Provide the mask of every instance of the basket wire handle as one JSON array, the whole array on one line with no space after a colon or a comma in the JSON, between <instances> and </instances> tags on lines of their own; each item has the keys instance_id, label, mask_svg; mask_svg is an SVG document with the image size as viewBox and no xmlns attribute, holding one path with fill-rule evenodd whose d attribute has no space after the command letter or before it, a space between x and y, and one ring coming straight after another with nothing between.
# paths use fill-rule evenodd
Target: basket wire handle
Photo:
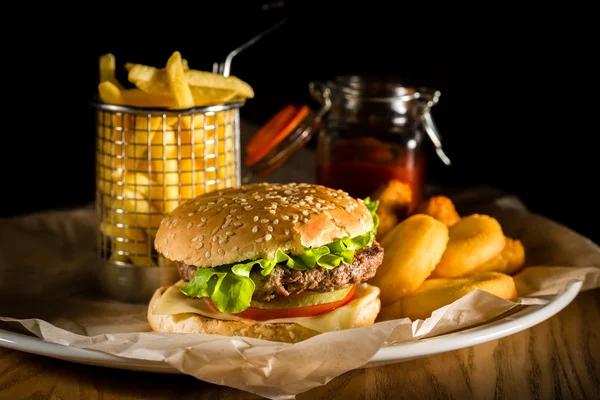
<instances>
[{"instance_id":1,"label":"basket wire handle","mask_svg":"<svg viewBox=\"0 0 600 400\"><path fill-rule=\"evenodd\" d=\"M234 57L244 50L255 44L258 41L274 31L283 25L287 22L287 18L284 18L279 21L264 31L255 36L237 48L231 51L227 56L224 63L219 64L215 62L213 65L213 73L218 73L223 75L227 78L230 74L231 68L231 64Z\"/></svg>"}]
</instances>

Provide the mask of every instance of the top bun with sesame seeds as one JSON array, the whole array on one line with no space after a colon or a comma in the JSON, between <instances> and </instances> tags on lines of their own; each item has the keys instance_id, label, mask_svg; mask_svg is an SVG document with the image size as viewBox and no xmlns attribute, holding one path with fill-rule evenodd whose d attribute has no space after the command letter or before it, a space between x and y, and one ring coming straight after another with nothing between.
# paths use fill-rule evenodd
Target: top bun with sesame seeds
<instances>
[{"instance_id":1,"label":"top bun with sesame seeds","mask_svg":"<svg viewBox=\"0 0 600 400\"><path fill-rule=\"evenodd\" d=\"M258 183L206 193L181 204L162 220L155 239L155 249L169 260L201 268L208 268L261 258L274 259L278 250L290 255L300 255L307 249L323 246L346 237L352 238L367 233L375 227L371 213L362 201L350 197L346 192L314 184L300 183L276 184Z\"/></svg>"}]
</instances>

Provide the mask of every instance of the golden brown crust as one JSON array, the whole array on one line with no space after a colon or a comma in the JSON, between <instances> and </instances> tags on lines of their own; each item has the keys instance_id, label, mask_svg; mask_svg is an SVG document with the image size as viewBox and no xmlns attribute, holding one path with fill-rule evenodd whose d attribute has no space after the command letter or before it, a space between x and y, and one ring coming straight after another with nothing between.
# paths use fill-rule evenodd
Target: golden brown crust
<instances>
[{"instance_id":1,"label":"golden brown crust","mask_svg":"<svg viewBox=\"0 0 600 400\"><path fill-rule=\"evenodd\" d=\"M305 247L316 247L333 242L345 236L354 237L370 231L373 226L371 215L362 201L354 199L345 192L313 184L278 184L260 183L208 193L184 202L163 219L157 233L154 245L157 251L169 259L204 268L212 267L257 258L273 258L278 248L289 254L301 254Z\"/></svg>"},{"instance_id":2,"label":"golden brown crust","mask_svg":"<svg viewBox=\"0 0 600 400\"><path fill-rule=\"evenodd\" d=\"M216 334L224 336L236 336L290 343L296 343L310 338L319 334L319 332L294 323L254 324L250 324L238 321L228 321L209 318L193 313L188 313L169 315L156 315L153 311L160 298L168 287L162 287L156 290L148 305L147 319L153 331L164 332L206 334ZM381 309L380 299L377 297L363 308L356 321L354 326L359 327L373 324Z\"/></svg>"},{"instance_id":3,"label":"golden brown crust","mask_svg":"<svg viewBox=\"0 0 600 400\"><path fill-rule=\"evenodd\" d=\"M457 223L460 219L460 217L451 199L444 196L434 196L422 202L416 209L414 213L420 213L429 215L444 223L446 226L450 227Z\"/></svg>"}]
</instances>

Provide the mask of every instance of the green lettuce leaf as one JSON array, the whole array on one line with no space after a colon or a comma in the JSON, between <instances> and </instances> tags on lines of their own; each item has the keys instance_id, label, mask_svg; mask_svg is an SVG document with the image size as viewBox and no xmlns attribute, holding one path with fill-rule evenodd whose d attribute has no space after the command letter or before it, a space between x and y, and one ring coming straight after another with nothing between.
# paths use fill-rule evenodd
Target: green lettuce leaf
<instances>
[{"instance_id":1,"label":"green lettuce leaf","mask_svg":"<svg viewBox=\"0 0 600 400\"><path fill-rule=\"evenodd\" d=\"M305 270L320 267L331 269L335 268L342 264L349 264L353 262L355 251L371 246L376 235L379 222L376 212L379 202L371 201L368 197L362 201L370 212L373 219L373 230L353 238L345 237L327 245L314 248L306 248L304 254L289 256L279 249L276 253L275 260L257 259L246 262L219 266L214 268L199 268L195 276L190 282L180 289L186 295L192 297L210 297L219 311L226 313L239 313L249 307L255 288L254 282L250 277L250 272L255 266L259 267L263 276L269 275L277 264L284 263L289 268L297 270Z\"/></svg>"}]
</instances>

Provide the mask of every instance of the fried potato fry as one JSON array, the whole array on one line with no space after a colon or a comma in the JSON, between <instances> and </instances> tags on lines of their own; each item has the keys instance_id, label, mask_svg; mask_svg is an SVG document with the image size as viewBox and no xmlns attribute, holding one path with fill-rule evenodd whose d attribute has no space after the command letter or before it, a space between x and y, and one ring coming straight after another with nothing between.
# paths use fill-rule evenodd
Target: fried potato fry
<instances>
[{"instance_id":1,"label":"fried potato fry","mask_svg":"<svg viewBox=\"0 0 600 400\"><path fill-rule=\"evenodd\" d=\"M433 311L448 305L465 296L476 289L482 290L507 300L513 300L518 296L515 283L511 276L495 272L486 272L482 273L476 273L459 278L446 278L430 279L424 282L414 294L382 309L377 321L382 321L403 318L409 318L414 321L419 319L423 320L430 317Z\"/></svg>"},{"instance_id":2,"label":"fried potato fry","mask_svg":"<svg viewBox=\"0 0 600 400\"><path fill-rule=\"evenodd\" d=\"M230 101L237 96L237 92L233 90L203 87L191 86L190 88L193 98L195 106L201 106L213 104L215 102L221 102L226 103Z\"/></svg>"},{"instance_id":3,"label":"fried potato fry","mask_svg":"<svg viewBox=\"0 0 600 400\"><path fill-rule=\"evenodd\" d=\"M451 199L445 196L434 196L419 204L415 210L415 213L420 213L429 215L444 223L446 226L450 227L457 223L460 219L460 217Z\"/></svg>"},{"instance_id":4,"label":"fried potato fry","mask_svg":"<svg viewBox=\"0 0 600 400\"><path fill-rule=\"evenodd\" d=\"M139 89L128 89L123 91L122 91L121 95L124 103L132 106L145 107L164 107L171 108L176 106L176 100L171 96L165 96L154 94L147 93Z\"/></svg>"},{"instance_id":5,"label":"fried potato fry","mask_svg":"<svg viewBox=\"0 0 600 400\"><path fill-rule=\"evenodd\" d=\"M148 236L153 237L160 224L162 217L160 211L150 204L150 201L139 193L124 187L114 190L112 196L105 195L104 202L111 205L111 209L116 211L125 215L130 215L135 219L131 219L127 222L132 222L135 227L147 229ZM113 185L113 188L116 188L122 185Z\"/></svg>"},{"instance_id":6,"label":"fried potato fry","mask_svg":"<svg viewBox=\"0 0 600 400\"><path fill-rule=\"evenodd\" d=\"M391 180L379 188L370 196L374 200L379 200L379 205L377 212L379 219L379 224L377 236L380 239L384 238L398 223L407 217L412 200L412 191L409 185L398 180Z\"/></svg>"},{"instance_id":7,"label":"fried potato fry","mask_svg":"<svg viewBox=\"0 0 600 400\"><path fill-rule=\"evenodd\" d=\"M254 91L250 85L238 78L232 75L226 77L222 75L206 71L192 70L187 70L185 74L187 82L190 86L194 86L210 88L231 90L237 92L239 96L246 98L254 98Z\"/></svg>"},{"instance_id":8,"label":"fried potato fry","mask_svg":"<svg viewBox=\"0 0 600 400\"><path fill-rule=\"evenodd\" d=\"M520 240L506 237L506 243L503 249L499 254L488 261L477 267L477 272L499 272L512 275L520 271L525 266L525 250L523 245Z\"/></svg>"},{"instance_id":9,"label":"fried potato fry","mask_svg":"<svg viewBox=\"0 0 600 400\"><path fill-rule=\"evenodd\" d=\"M440 260L446 248L449 238L448 228L439 221L427 215L417 214L406 219L397 225L380 243L385 249L383 262L378 269L376 275L368 282L379 287L381 291L380 297L383 305L391 304L404 297L411 295L428 277Z\"/></svg>"},{"instance_id":10,"label":"fried potato fry","mask_svg":"<svg viewBox=\"0 0 600 400\"><path fill-rule=\"evenodd\" d=\"M109 81L103 81L98 86L98 90L100 98L103 102L110 104L121 105L125 104L125 101L122 95L121 91L113 82Z\"/></svg>"},{"instance_id":11,"label":"fried potato fry","mask_svg":"<svg viewBox=\"0 0 600 400\"><path fill-rule=\"evenodd\" d=\"M162 81L158 79L153 79L149 80L141 80L134 83L141 91L150 95L154 95L160 97L169 98L174 104L175 102L174 97L168 82Z\"/></svg>"},{"instance_id":12,"label":"fried potato fry","mask_svg":"<svg viewBox=\"0 0 600 400\"><path fill-rule=\"evenodd\" d=\"M111 260L127 262L130 261L137 265L144 265L151 266L155 265L152 259L147 256L149 243L146 235L139 229L135 228L136 224L135 218L131 215L127 214L113 215L100 223L100 231L113 241L114 249L123 253L116 252L111 255Z\"/></svg>"},{"instance_id":13,"label":"fried potato fry","mask_svg":"<svg viewBox=\"0 0 600 400\"><path fill-rule=\"evenodd\" d=\"M166 68L167 78L177 106L183 108L194 107L194 99L185 77L185 71L183 66L181 54L177 51L169 57Z\"/></svg>"},{"instance_id":14,"label":"fried potato fry","mask_svg":"<svg viewBox=\"0 0 600 400\"><path fill-rule=\"evenodd\" d=\"M164 71L158 68L141 64L132 64L128 70L128 78L129 82L137 85L138 82L143 81L161 80L166 83L168 82L164 76Z\"/></svg>"},{"instance_id":15,"label":"fried potato fry","mask_svg":"<svg viewBox=\"0 0 600 400\"><path fill-rule=\"evenodd\" d=\"M497 220L491 216L479 214L473 214L461 219L449 229L449 241L442 258L432 273L430 278L453 278L460 277L475 271L477 267L499 254L505 246L506 241L501 226Z\"/></svg>"},{"instance_id":16,"label":"fried potato fry","mask_svg":"<svg viewBox=\"0 0 600 400\"><path fill-rule=\"evenodd\" d=\"M109 53L102 55L99 59L99 75L100 83L107 81L112 83L121 90L125 90L123 86L116 78L116 61L114 55Z\"/></svg>"}]
</instances>

